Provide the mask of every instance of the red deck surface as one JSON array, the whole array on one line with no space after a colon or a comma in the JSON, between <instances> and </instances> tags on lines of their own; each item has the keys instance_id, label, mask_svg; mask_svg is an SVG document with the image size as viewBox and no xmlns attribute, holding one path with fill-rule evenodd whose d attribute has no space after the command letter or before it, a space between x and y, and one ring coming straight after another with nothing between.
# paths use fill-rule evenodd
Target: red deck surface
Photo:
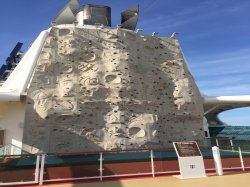
<instances>
[{"instance_id":1,"label":"red deck surface","mask_svg":"<svg viewBox=\"0 0 250 187\"><path fill-rule=\"evenodd\" d=\"M92 177L94 176L99 177L100 173L99 168L99 164L93 164L91 165L86 165L64 166L60 166L62 167L56 166L46 167L44 171L44 180L65 179L87 177ZM149 176L152 171L151 162L132 162L128 163L103 163L103 176L106 181L105 176L118 175L135 174L139 174L135 177L141 177L145 173L149 173ZM15 170L8 170L0 169L0 178L2 182L11 182L30 181L34 181L34 177L35 169L21 169ZM169 175L174 174L179 170L178 160L167 160L165 161L154 161L154 166L155 172L168 172ZM231 172L232 171L241 171L241 169L237 169L234 167L241 167L240 158L223 158L222 161L223 168L232 168ZM214 169L214 163L213 159L204 159L205 169ZM245 167L250 167L250 158L244 158ZM97 181L100 179L87 179L83 181ZM122 179L114 176L108 179L112 179L117 180Z\"/></svg>"}]
</instances>

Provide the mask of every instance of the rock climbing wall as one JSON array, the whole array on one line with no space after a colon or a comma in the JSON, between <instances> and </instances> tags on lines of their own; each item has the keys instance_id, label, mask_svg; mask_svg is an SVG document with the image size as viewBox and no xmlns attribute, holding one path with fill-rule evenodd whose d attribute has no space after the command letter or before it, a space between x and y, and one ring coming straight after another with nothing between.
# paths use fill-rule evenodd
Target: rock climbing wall
<instances>
[{"instance_id":1,"label":"rock climbing wall","mask_svg":"<svg viewBox=\"0 0 250 187\"><path fill-rule=\"evenodd\" d=\"M139 34L121 29L83 29L74 27L61 29L53 27L44 45L37 63L28 91L23 141L23 148L28 151L34 153L39 151L50 152L123 149L140 148L172 147L172 141L197 140L199 144L203 142L203 106L201 96L192 76L187 68L177 40L172 38L160 38Z\"/></svg>"}]
</instances>

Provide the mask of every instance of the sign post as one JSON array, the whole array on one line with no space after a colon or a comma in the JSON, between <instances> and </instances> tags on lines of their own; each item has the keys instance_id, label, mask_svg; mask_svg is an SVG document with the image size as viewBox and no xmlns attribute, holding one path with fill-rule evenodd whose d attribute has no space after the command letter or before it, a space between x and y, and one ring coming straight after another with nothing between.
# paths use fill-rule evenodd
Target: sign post
<instances>
[{"instance_id":1,"label":"sign post","mask_svg":"<svg viewBox=\"0 0 250 187\"><path fill-rule=\"evenodd\" d=\"M187 142L173 142L174 147L178 157L178 159L180 170L180 176L176 176L181 179L195 178L199 178L206 177L205 169L204 164L203 157L197 144L195 141L191 141Z\"/></svg>"}]
</instances>

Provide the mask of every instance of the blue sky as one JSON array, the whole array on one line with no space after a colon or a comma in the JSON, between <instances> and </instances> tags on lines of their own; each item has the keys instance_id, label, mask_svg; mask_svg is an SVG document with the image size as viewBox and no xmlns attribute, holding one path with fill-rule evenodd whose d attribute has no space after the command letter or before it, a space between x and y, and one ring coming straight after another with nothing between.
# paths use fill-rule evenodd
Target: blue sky
<instances>
[{"instance_id":1,"label":"blue sky","mask_svg":"<svg viewBox=\"0 0 250 187\"><path fill-rule=\"evenodd\" d=\"M140 15L138 27L143 29L143 32L150 34L155 31L159 32L161 36L170 36L175 30L181 34L177 37L180 42L191 71L202 93L209 95L250 95L250 1L248 0L190 0L186 1L182 0L116 0L79 0L80 4L90 3L95 4L108 5L112 7L112 22L114 26L120 22L120 12L136 4L140 4ZM47 29L50 25L51 21L69 0L1 0L0 13L0 65L4 61L17 41L25 42L25 50L33 42L41 30ZM224 121L234 125L250 125L250 108L245 108L223 113L220 116Z\"/></svg>"}]
</instances>

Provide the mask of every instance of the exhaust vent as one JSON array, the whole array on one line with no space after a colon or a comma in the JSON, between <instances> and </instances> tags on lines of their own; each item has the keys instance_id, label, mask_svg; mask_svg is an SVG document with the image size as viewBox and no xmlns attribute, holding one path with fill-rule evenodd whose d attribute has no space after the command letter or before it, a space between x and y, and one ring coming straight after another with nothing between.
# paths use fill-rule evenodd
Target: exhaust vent
<instances>
[{"instance_id":1,"label":"exhaust vent","mask_svg":"<svg viewBox=\"0 0 250 187\"><path fill-rule=\"evenodd\" d=\"M137 23L139 15L139 5L136 6L131 8L121 13L121 28L132 30L135 30Z\"/></svg>"},{"instance_id":2,"label":"exhaust vent","mask_svg":"<svg viewBox=\"0 0 250 187\"><path fill-rule=\"evenodd\" d=\"M83 16L85 26L86 25L95 25L102 24L102 25L111 27L111 8L107 6L102 6L89 4L85 4L87 5L84 5Z\"/></svg>"}]
</instances>

